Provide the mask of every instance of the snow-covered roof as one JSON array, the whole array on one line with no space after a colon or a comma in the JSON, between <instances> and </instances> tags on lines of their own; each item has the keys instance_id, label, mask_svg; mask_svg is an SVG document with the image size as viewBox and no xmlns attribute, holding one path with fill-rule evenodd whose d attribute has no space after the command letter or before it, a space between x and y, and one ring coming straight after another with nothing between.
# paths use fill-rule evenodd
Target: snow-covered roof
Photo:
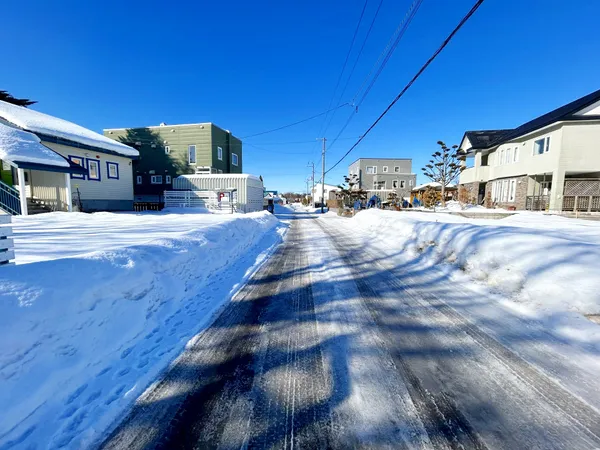
<instances>
[{"instance_id":1,"label":"snow-covered roof","mask_svg":"<svg viewBox=\"0 0 600 450\"><path fill-rule=\"evenodd\" d=\"M417 191L425 189L428 187L437 188L441 188L441 183L437 182L430 182L417 186L416 186L411 190L413 191ZM456 187L454 184L450 184L445 187L452 189Z\"/></svg>"},{"instance_id":2,"label":"snow-covered roof","mask_svg":"<svg viewBox=\"0 0 600 450\"><path fill-rule=\"evenodd\" d=\"M4 124L0 122L0 159L13 162L25 162L55 166L64 167L71 167L67 160L55 152L41 144L39 138L33 134Z\"/></svg>"},{"instance_id":3,"label":"snow-covered roof","mask_svg":"<svg viewBox=\"0 0 600 450\"><path fill-rule=\"evenodd\" d=\"M247 174L226 173L224 174L187 174L181 175L177 178L195 179L222 178L237 178L244 179L246 178L255 180L260 182L260 178L253 175Z\"/></svg>"},{"instance_id":4,"label":"snow-covered roof","mask_svg":"<svg viewBox=\"0 0 600 450\"><path fill-rule=\"evenodd\" d=\"M27 131L43 134L64 139L114 152L124 156L130 156L135 157L139 156L139 152L135 149L104 136L71 122L61 119L27 108L0 101L0 117L9 122Z\"/></svg>"}]
</instances>

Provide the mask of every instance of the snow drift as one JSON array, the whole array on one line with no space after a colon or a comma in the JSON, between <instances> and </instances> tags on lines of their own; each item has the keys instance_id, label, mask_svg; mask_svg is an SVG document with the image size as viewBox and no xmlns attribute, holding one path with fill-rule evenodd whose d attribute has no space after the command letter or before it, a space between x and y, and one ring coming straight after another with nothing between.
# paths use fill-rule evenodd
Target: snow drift
<instances>
[{"instance_id":1,"label":"snow drift","mask_svg":"<svg viewBox=\"0 0 600 450\"><path fill-rule=\"evenodd\" d=\"M282 237L277 218L266 212L217 219L209 215L190 215L187 219L188 232L126 247L2 268L0 272L0 381L0 448L84 448L99 438L105 430L168 365L183 349L187 341L209 323L216 312ZM110 215L125 222L129 216L156 220L155 215ZM86 215L92 222L95 215Z\"/></svg>"},{"instance_id":2,"label":"snow drift","mask_svg":"<svg viewBox=\"0 0 600 450\"><path fill-rule=\"evenodd\" d=\"M384 241L388 248L402 251L406 257L419 258L424 267L444 263L452 264L474 280L485 284L519 302L548 311L573 311L583 314L600 314L600 223L529 213L518 214L501 220L476 219L472 220L446 214L369 210L357 214L352 220L353 227L363 230L375 241Z\"/></svg>"}]
</instances>

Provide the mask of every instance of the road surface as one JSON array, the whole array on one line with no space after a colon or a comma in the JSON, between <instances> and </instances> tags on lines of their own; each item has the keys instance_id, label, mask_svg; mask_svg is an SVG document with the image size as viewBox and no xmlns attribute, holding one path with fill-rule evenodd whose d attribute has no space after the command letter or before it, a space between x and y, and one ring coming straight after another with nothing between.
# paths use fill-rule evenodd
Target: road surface
<instances>
[{"instance_id":1,"label":"road surface","mask_svg":"<svg viewBox=\"0 0 600 450\"><path fill-rule=\"evenodd\" d=\"M404 268L390 263L390 258L374 251L347 228L310 214L296 213L282 218L290 221L286 239L270 259L239 292L210 328L199 335L163 378L140 398L131 412L101 446L106 449L192 448L203 449L339 448L590 449L600 448L600 414L580 396L557 383L537 366L533 366L444 302L443 292L449 292L451 281L442 279L437 293L414 282Z\"/></svg>"}]
</instances>

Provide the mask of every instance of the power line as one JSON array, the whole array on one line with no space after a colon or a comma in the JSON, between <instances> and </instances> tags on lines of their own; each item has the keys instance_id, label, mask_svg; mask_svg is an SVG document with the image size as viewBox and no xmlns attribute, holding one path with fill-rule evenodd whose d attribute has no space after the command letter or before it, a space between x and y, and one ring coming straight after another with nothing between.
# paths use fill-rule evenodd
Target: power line
<instances>
[{"instance_id":1,"label":"power line","mask_svg":"<svg viewBox=\"0 0 600 450\"><path fill-rule=\"evenodd\" d=\"M365 99L397 47L399 42L403 36L410 23L416 14L423 0L414 0L400 23L392 35L386 46L371 69L353 98L350 103L354 107L348 118L337 135L333 140L329 147L331 149L348 126L358 111L359 107ZM378 69L375 76L371 81L367 89L358 104L355 104L355 101L373 72L380 62L382 62ZM385 57L382 61L382 59L385 53ZM373 25L374 21L370 24Z\"/></svg>"},{"instance_id":2,"label":"power line","mask_svg":"<svg viewBox=\"0 0 600 450\"><path fill-rule=\"evenodd\" d=\"M392 36L381 54L352 100L353 104L361 92L366 82L369 78L378 64L380 64L374 76L368 85L358 103L358 105L362 104L380 75L389 61L394 52L416 14L423 1L424 0L414 0L406 14ZM385 56L382 61L381 59L384 54Z\"/></svg>"},{"instance_id":3,"label":"power line","mask_svg":"<svg viewBox=\"0 0 600 450\"><path fill-rule=\"evenodd\" d=\"M468 13L463 17L459 23L448 36L441 45L420 69L396 97L357 141L334 165L325 172L325 174L333 170L347 156L349 155L381 120L422 74L448 44L452 40L455 35L477 10L480 7L484 0L477 0L477 1Z\"/></svg>"},{"instance_id":4,"label":"power line","mask_svg":"<svg viewBox=\"0 0 600 450\"><path fill-rule=\"evenodd\" d=\"M320 113L298 121L289 124L273 129L254 134L242 137L241 139L246 139L270 133L277 131L297 125L308 121L326 114L349 104L347 103L336 106L337 107L329 109Z\"/></svg>"}]
</instances>

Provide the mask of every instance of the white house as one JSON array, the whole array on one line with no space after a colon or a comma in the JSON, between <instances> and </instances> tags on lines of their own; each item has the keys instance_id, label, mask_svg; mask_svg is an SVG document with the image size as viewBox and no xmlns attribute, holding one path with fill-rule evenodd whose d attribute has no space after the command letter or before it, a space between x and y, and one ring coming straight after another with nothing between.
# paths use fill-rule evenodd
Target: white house
<instances>
[{"instance_id":1,"label":"white house","mask_svg":"<svg viewBox=\"0 0 600 450\"><path fill-rule=\"evenodd\" d=\"M317 183L312 191L312 198L314 199L314 203L318 203L319 204L323 202L323 186L321 183ZM339 187L334 185L324 184L324 193L325 201L335 199L335 192L339 191Z\"/></svg>"},{"instance_id":2,"label":"white house","mask_svg":"<svg viewBox=\"0 0 600 450\"><path fill-rule=\"evenodd\" d=\"M0 190L0 207L13 214L26 214L30 212L59 211L71 211L73 207L87 212L103 210L132 210L133 206L132 160L140 157L137 150L70 122L23 107L0 101L0 129L4 138L0 138L1 179ZM18 200L18 207L14 208L16 196Z\"/></svg>"},{"instance_id":3,"label":"white house","mask_svg":"<svg viewBox=\"0 0 600 450\"><path fill-rule=\"evenodd\" d=\"M562 211L600 211L600 90L581 98L530 121L514 129L502 130L468 131L464 134L460 147L466 154L466 169L460 174L460 185L469 190L472 197L478 199L479 204L495 205L517 209Z\"/></svg>"}]
</instances>

